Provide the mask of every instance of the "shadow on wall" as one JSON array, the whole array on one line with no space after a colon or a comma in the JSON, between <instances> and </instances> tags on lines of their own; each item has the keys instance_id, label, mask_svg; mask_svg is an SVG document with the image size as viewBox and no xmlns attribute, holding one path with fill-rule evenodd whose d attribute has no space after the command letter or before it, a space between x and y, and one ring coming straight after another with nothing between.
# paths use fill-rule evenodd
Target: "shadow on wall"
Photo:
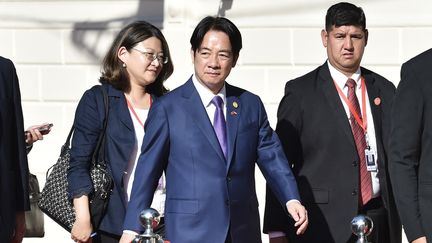
<instances>
[{"instance_id":1,"label":"shadow on wall","mask_svg":"<svg viewBox=\"0 0 432 243\"><path fill-rule=\"evenodd\" d=\"M97 62L103 59L104 50L97 52L100 48L100 43L106 34L110 26L114 24L120 28L134 21L140 20L144 20L149 22L161 29L163 29L164 13L164 1L158 0L140 0L136 14L132 16L114 19L110 19L105 21L92 21L94 22L87 21L75 23L73 27L72 41L77 48L87 53L91 60ZM231 9L233 0L220 0L219 7L217 11L217 16L225 16L227 10Z\"/></svg>"},{"instance_id":2,"label":"shadow on wall","mask_svg":"<svg viewBox=\"0 0 432 243\"><path fill-rule=\"evenodd\" d=\"M162 30L164 15L164 1L158 0L146 0L144 1L139 1L138 9L135 15L131 16L112 19L101 21L92 21L76 22L73 27L72 41L77 48L86 52L93 61L101 61L106 50L98 51L100 48L99 44L106 34L112 25L119 26L119 30L126 25L134 21L141 20L146 20Z\"/></svg>"},{"instance_id":3,"label":"shadow on wall","mask_svg":"<svg viewBox=\"0 0 432 243\"><path fill-rule=\"evenodd\" d=\"M226 11L231 9L232 8L233 0L221 0L220 2L217 16L224 17L225 17L226 13Z\"/></svg>"}]
</instances>

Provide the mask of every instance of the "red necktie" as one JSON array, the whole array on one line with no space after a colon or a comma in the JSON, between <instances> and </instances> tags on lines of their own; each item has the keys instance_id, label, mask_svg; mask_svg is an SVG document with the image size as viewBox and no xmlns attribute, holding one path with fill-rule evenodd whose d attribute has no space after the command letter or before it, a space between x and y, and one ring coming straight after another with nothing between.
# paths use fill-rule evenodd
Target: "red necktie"
<instances>
[{"instance_id":1,"label":"red necktie","mask_svg":"<svg viewBox=\"0 0 432 243\"><path fill-rule=\"evenodd\" d=\"M360 161L359 163L360 165L360 191L359 202L360 206L365 205L372 197L372 186L371 175L367 168L365 154L366 145L365 134L362 127L359 125L353 115L351 113L350 118L352 131ZM356 86L356 82L352 79L348 79L346 85L348 88L348 93L347 97L352 106L357 114L362 118L359 103L356 94L355 90Z\"/></svg>"}]
</instances>

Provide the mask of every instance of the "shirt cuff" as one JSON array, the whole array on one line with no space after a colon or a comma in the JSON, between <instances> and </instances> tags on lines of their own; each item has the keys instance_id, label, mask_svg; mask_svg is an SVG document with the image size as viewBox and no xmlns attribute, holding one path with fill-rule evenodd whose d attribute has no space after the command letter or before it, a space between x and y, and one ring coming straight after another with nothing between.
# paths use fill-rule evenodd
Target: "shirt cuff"
<instances>
[{"instance_id":1,"label":"shirt cuff","mask_svg":"<svg viewBox=\"0 0 432 243\"><path fill-rule=\"evenodd\" d=\"M132 235L135 236L139 234L139 233L136 232L131 230L123 230L123 233L126 234Z\"/></svg>"},{"instance_id":2,"label":"shirt cuff","mask_svg":"<svg viewBox=\"0 0 432 243\"><path fill-rule=\"evenodd\" d=\"M287 205L292 202L297 202L301 204L302 203L298 200L296 199L292 199L288 201L287 201L285 205Z\"/></svg>"},{"instance_id":3,"label":"shirt cuff","mask_svg":"<svg viewBox=\"0 0 432 243\"><path fill-rule=\"evenodd\" d=\"M287 235L283 232L281 231L270 231L269 233L268 231L269 238L274 238L283 237Z\"/></svg>"}]
</instances>

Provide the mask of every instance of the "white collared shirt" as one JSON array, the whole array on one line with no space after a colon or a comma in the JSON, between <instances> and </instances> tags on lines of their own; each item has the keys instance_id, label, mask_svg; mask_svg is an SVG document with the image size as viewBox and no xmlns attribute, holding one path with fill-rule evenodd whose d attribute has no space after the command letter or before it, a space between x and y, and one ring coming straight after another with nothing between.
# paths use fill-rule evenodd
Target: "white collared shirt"
<instances>
[{"instance_id":1,"label":"white collared shirt","mask_svg":"<svg viewBox=\"0 0 432 243\"><path fill-rule=\"evenodd\" d=\"M367 89L365 89L366 103L367 125L367 130L369 141L369 145L374 152L374 154L376 161L378 160L377 147L375 132L374 122L371 110ZM334 81L345 94L347 97L348 89L346 83L348 79L345 75L332 66L328 60L327 62L328 66L332 77ZM356 83L356 95L359 100L360 110L362 110L361 93L361 70L359 67L356 72L349 78L353 79ZM377 197L380 193L380 189L379 180L377 176L377 172L371 172L372 183L373 191L373 198ZM350 117L350 112L348 106L345 102L341 96L340 97L341 101L344 107L348 120Z\"/></svg>"},{"instance_id":2,"label":"white collared shirt","mask_svg":"<svg viewBox=\"0 0 432 243\"><path fill-rule=\"evenodd\" d=\"M201 83L195 75L193 75L192 78L193 83L205 108L211 123L213 126L214 115L216 110L216 106L211 103L211 102L215 95L206 87ZM223 109L225 121L226 119L226 91L225 82L222 88L217 95L221 97L223 101Z\"/></svg>"}]
</instances>

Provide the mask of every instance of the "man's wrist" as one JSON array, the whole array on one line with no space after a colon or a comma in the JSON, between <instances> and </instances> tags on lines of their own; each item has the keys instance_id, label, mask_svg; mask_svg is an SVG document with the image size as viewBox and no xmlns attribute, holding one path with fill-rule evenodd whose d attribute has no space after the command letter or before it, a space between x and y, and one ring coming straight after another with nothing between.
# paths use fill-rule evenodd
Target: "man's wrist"
<instances>
[{"instance_id":1,"label":"man's wrist","mask_svg":"<svg viewBox=\"0 0 432 243\"><path fill-rule=\"evenodd\" d=\"M131 230L123 230L123 234L126 234L135 236L139 234L139 233L136 232Z\"/></svg>"},{"instance_id":2,"label":"man's wrist","mask_svg":"<svg viewBox=\"0 0 432 243\"><path fill-rule=\"evenodd\" d=\"M300 203L300 204L302 203L298 200L296 199L292 199L286 202L286 206L287 206L291 203Z\"/></svg>"}]
</instances>

